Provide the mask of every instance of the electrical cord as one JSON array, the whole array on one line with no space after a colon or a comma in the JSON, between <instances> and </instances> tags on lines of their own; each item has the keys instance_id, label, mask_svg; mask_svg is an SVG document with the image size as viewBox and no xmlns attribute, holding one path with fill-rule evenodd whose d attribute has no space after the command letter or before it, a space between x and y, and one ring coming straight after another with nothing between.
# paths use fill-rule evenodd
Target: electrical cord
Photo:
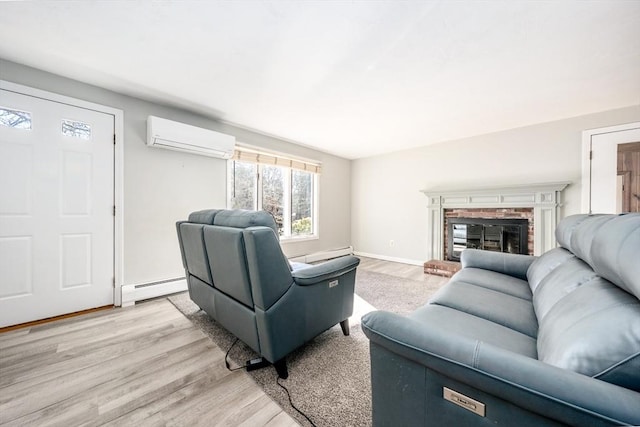
<instances>
[{"instance_id":1,"label":"electrical cord","mask_svg":"<svg viewBox=\"0 0 640 427\"><path fill-rule=\"evenodd\" d=\"M235 340L229 348L226 353L225 358L225 364L226 368L230 371L234 371L245 368L245 366L241 366L233 368L232 369L228 360L228 356L231 350L239 340L237 337Z\"/></svg>"},{"instance_id":2,"label":"electrical cord","mask_svg":"<svg viewBox=\"0 0 640 427\"><path fill-rule=\"evenodd\" d=\"M280 383L280 377L278 377L276 381L277 384L283 389L284 389L287 395L289 402L293 409L294 409L308 421L313 427L317 427L313 421L304 413L299 409L296 407L292 401L291 396L288 390L284 385Z\"/></svg>"},{"instance_id":3,"label":"electrical cord","mask_svg":"<svg viewBox=\"0 0 640 427\"><path fill-rule=\"evenodd\" d=\"M313 427L317 427L313 421L304 413L298 408L294 404L288 389L284 385L280 383L280 377L277 377L276 382L286 393L291 407L295 410L307 420ZM247 366L241 366L232 368L228 360L228 356L230 352L239 340L237 337L225 354L225 364L226 368L230 371L234 371L247 368Z\"/></svg>"}]
</instances>

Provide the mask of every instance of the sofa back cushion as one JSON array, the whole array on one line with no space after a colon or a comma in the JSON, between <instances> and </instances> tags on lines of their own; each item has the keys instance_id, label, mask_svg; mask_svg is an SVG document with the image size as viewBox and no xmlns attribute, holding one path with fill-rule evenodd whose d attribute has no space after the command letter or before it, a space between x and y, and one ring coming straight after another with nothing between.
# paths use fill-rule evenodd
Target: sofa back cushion
<instances>
[{"instance_id":1,"label":"sofa back cushion","mask_svg":"<svg viewBox=\"0 0 640 427\"><path fill-rule=\"evenodd\" d=\"M557 226L555 232L556 239L559 246L569 250L571 250L571 237L575 229L584 221L593 216L594 215L580 214L575 215L567 216L560 221Z\"/></svg>"},{"instance_id":2,"label":"sofa back cushion","mask_svg":"<svg viewBox=\"0 0 640 427\"><path fill-rule=\"evenodd\" d=\"M549 273L568 260L575 257L569 250L562 248L555 248L546 252L535 260L531 264L527 271L527 277L532 293L534 293L541 282Z\"/></svg>"},{"instance_id":3,"label":"sofa back cushion","mask_svg":"<svg viewBox=\"0 0 640 427\"><path fill-rule=\"evenodd\" d=\"M603 224L593 238L590 250L590 263L597 274L605 278L640 299L640 213L617 216L613 216L611 220Z\"/></svg>"},{"instance_id":4,"label":"sofa back cushion","mask_svg":"<svg viewBox=\"0 0 640 427\"><path fill-rule=\"evenodd\" d=\"M588 283L598 277L588 264L576 257L571 257L547 274L538 284L533 295L533 302L534 308L538 322L541 322L546 315L557 302L582 285Z\"/></svg>"},{"instance_id":5,"label":"sofa back cushion","mask_svg":"<svg viewBox=\"0 0 640 427\"><path fill-rule=\"evenodd\" d=\"M569 249L578 257L593 267L591 254L593 249L599 250L598 248L594 248L593 243L596 236L601 233L601 228L607 223L618 217L614 215L589 215L586 219L576 226L571 235L570 247Z\"/></svg>"},{"instance_id":6,"label":"sofa back cushion","mask_svg":"<svg viewBox=\"0 0 640 427\"><path fill-rule=\"evenodd\" d=\"M640 300L605 279L597 277L570 292L556 302L539 322L537 346L539 360L550 364L635 390L640 392Z\"/></svg>"}]
</instances>

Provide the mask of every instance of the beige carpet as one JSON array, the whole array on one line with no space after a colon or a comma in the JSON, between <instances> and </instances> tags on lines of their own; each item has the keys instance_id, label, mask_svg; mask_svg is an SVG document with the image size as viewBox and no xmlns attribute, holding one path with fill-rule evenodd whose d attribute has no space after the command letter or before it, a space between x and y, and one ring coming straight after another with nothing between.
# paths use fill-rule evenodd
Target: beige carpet
<instances>
[{"instance_id":1,"label":"beige carpet","mask_svg":"<svg viewBox=\"0 0 640 427\"><path fill-rule=\"evenodd\" d=\"M406 314L425 303L428 299L445 281L430 284L367 271L358 270L356 280L356 293L354 313L350 320L351 328L350 336L344 337L338 324L291 354L287 358L289 379L279 381L289 390L293 403L313 421L316 426L371 426L371 414L370 368L368 342L360 327L360 317L374 308ZM188 318L208 335L225 353L236 340L233 336L211 319L190 300L186 292L169 297L170 301ZM310 424L292 408L284 391L276 383L277 375L273 366L249 373L260 386L284 409L303 425ZM256 353L239 341L228 354L233 367L243 365L247 360L257 357Z\"/></svg>"}]
</instances>

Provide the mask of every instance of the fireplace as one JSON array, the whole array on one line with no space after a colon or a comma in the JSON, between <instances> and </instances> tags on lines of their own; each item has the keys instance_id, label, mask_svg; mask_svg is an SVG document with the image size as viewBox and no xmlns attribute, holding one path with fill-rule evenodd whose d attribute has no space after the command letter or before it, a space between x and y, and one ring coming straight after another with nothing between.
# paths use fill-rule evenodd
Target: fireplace
<instances>
[{"instance_id":1,"label":"fireplace","mask_svg":"<svg viewBox=\"0 0 640 427\"><path fill-rule=\"evenodd\" d=\"M493 219L471 218L452 218L447 220L447 260L454 261L459 261L461 252L465 249L476 249L519 254L529 254L528 239L529 221L525 219Z\"/></svg>"},{"instance_id":2,"label":"fireplace","mask_svg":"<svg viewBox=\"0 0 640 427\"><path fill-rule=\"evenodd\" d=\"M527 254L540 255L556 246L554 230L561 215L563 191L571 182L553 182L551 183L528 184L488 188L445 188L422 190L427 197L427 218L426 253L425 272L434 274L426 264L433 263L443 264L437 268L450 274L460 268L457 262L447 261L448 245L448 227L445 223L450 219L452 212L462 210L466 211L464 215L455 214L454 217L463 217L501 219L528 219Z\"/></svg>"}]
</instances>

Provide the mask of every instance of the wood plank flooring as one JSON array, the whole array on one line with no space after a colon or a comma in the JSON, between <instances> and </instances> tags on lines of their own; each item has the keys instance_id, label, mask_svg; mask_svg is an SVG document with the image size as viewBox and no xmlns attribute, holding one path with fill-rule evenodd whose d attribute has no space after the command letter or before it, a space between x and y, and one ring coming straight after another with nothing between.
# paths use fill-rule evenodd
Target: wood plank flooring
<instances>
[{"instance_id":1,"label":"wood plank flooring","mask_svg":"<svg viewBox=\"0 0 640 427\"><path fill-rule=\"evenodd\" d=\"M443 281L442 277L426 274L425 275L423 266L412 265L364 257L359 257L361 261L358 268L370 271L417 281L439 283ZM445 281L449 279L444 279Z\"/></svg>"},{"instance_id":2,"label":"wood plank flooring","mask_svg":"<svg viewBox=\"0 0 640 427\"><path fill-rule=\"evenodd\" d=\"M142 425L165 426L298 426L296 422L265 394L259 386L243 371L229 372L224 365L224 354L165 298L126 308L118 308L0 334L0 425L13 426L37 425L80 426L138 426Z\"/></svg>"},{"instance_id":3,"label":"wood plank flooring","mask_svg":"<svg viewBox=\"0 0 640 427\"><path fill-rule=\"evenodd\" d=\"M298 426L297 422L272 401L244 371L229 372L224 365L224 353L219 349L166 299L157 299L126 308L117 308L6 332L0 334L0 426L197 426ZM424 275L421 267L361 257L360 269L417 280L443 280L439 277Z\"/></svg>"}]
</instances>

